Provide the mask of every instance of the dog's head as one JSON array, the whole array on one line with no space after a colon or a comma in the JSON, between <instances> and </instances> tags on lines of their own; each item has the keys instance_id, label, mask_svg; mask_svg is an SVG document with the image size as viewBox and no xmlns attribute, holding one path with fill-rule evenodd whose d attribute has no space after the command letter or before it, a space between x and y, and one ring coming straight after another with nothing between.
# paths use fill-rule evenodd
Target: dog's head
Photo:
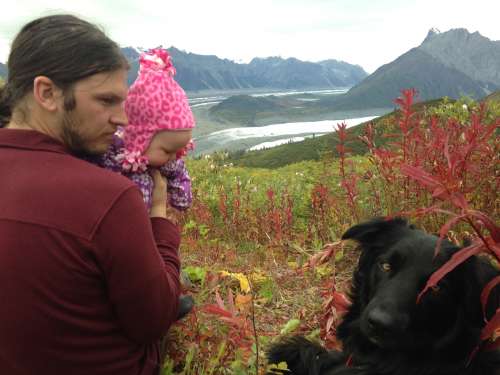
<instances>
[{"instance_id":1,"label":"dog's head","mask_svg":"<svg viewBox=\"0 0 500 375\"><path fill-rule=\"evenodd\" d=\"M352 227L343 235L343 239L353 239L361 245L361 253L358 266L353 278L353 305L339 328L338 334L347 346L364 347L368 350L378 349L383 350L413 350L417 349L434 351L442 349L451 350L457 341L466 339L463 331L478 323L469 321L472 313L476 321L481 319L479 299L480 288L474 280L474 271L470 272L473 260L467 261L443 278L436 287L424 294L418 304L417 297L424 287L430 275L442 266L460 248L447 241L442 242L439 253L435 257L435 251L438 241L437 237L416 229L400 218L390 220L376 219Z\"/></svg>"}]
</instances>

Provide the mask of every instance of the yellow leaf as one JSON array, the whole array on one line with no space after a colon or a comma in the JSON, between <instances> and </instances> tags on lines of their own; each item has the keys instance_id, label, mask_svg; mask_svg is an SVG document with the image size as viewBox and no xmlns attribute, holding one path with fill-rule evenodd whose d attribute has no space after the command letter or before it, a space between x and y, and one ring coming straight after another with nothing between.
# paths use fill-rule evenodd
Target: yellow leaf
<instances>
[{"instance_id":1,"label":"yellow leaf","mask_svg":"<svg viewBox=\"0 0 500 375\"><path fill-rule=\"evenodd\" d=\"M294 270L298 268L298 263L294 261L290 261L289 260L288 265L291 269L295 269Z\"/></svg>"},{"instance_id":2,"label":"yellow leaf","mask_svg":"<svg viewBox=\"0 0 500 375\"><path fill-rule=\"evenodd\" d=\"M225 277L225 276L229 276L239 281L241 291L246 293L250 292L250 286L248 278L243 274L241 273L233 273L226 271L222 270L224 271L220 271L220 274Z\"/></svg>"},{"instance_id":3,"label":"yellow leaf","mask_svg":"<svg viewBox=\"0 0 500 375\"><path fill-rule=\"evenodd\" d=\"M240 284L240 290L246 293L250 292L250 289L249 282L246 276L241 273L237 273L232 275L239 280Z\"/></svg>"}]
</instances>

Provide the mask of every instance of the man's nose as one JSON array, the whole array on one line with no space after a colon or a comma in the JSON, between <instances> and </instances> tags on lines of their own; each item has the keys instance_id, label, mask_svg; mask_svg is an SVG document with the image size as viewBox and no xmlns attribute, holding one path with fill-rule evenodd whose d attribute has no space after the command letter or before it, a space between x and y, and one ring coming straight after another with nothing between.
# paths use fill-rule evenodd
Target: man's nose
<instances>
[{"instance_id":1,"label":"man's nose","mask_svg":"<svg viewBox=\"0 0 500 375\"><path fill-rule=\"evenodd\" d=\"M128 123L128 118L127 116L123 105L121 105L112 115L110 119L111 122L117 126L127 127Z\"/></svg>"}]
</instances>

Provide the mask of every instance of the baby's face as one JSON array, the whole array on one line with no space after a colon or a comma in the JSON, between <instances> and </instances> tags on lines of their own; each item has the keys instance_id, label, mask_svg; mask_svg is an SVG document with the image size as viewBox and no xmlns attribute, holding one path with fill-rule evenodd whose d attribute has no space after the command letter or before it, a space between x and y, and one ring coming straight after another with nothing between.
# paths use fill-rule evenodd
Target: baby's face
<instances>
[{"instance_id":1,"label":"baby's face","mask_svg":"<svg viewBox=\"0 0 500 375\"><path fill-rule=\"evenodd\" d=\"M174 131L165 130L155 134L152 139L149 146L143 154L148 157L149 165L155 167L159 167L171 160L175 160L177 152L184 148L192 138L192 130Z\"/></svg>"}]
</instances>

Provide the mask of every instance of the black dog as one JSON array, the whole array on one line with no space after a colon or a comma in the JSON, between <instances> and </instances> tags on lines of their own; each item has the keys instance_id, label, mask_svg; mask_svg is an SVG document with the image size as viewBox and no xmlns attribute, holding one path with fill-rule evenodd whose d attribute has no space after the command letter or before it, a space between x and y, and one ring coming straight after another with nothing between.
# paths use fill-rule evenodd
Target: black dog
<instances>
[{"instance_id":1,"label":"black dog","mask_svg":"<svg viewBox=\"0 0 500 375\"><path fill-rule=\"evenodd\" d=\"M361 253L358 265L354 273L351 295L352 303L337 331L338 338L343 342L343 352L329 351L301 337L290 338L272 346L268 352L269 363L286 362L289 370L282 373L302 375L500 375L500 352L483 350L481 345L480 332L485 323L480 300L480 295L484 285L498 273L489 263L478 257L472 257L444 277L432 291L425 293L417 304L417 297L424 287L429 276L448 260L460 248L447 241L443 241L438 255L434 257L435 250L438 238L416 229L400 218L385 220L380 218L351 227L341 238L357 240L360 244ZM494 295L490 296L488 307L491 316L499 306L499 295L497 287Z\"/></svg>"}]
</instances>

